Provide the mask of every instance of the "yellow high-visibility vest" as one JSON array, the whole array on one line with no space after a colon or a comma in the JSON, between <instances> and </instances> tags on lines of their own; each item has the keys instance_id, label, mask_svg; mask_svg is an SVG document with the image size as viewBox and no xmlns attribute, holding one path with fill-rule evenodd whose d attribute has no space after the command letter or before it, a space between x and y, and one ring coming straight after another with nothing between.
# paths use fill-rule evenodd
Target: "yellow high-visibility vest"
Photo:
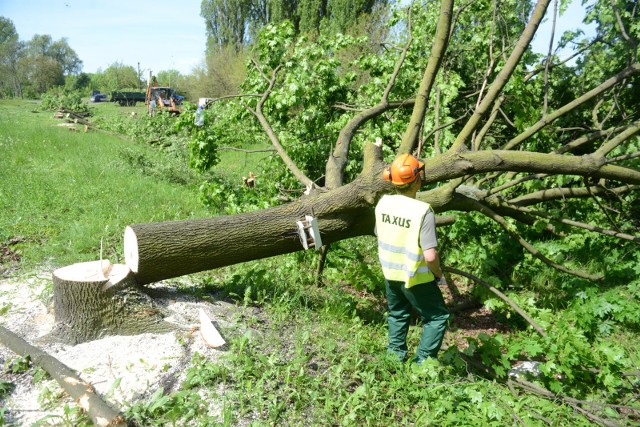
<instances>
[{"instance_id":1,"label":"yellow high-visibility vest","mask_svg":"<svg viewBox=\"0 0 640 427\"><path fill-rule=\"evenodd\" d=\"M379 258L386 280L405 282L405 287L409 288L417 284L425 283L433 281L435 277L426 264L422 249L419 244L421 224L424 217L430 208L430 204L400 195L384 195L375 208Z\"/></svg>"}]
</instances>

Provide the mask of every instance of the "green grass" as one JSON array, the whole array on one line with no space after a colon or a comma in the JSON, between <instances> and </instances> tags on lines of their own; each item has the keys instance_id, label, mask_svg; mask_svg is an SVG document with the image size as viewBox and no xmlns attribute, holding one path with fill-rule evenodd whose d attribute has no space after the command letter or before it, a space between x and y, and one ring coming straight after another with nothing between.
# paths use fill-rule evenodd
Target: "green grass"
<instances>
[{"instance_id":1,"label":"green grass","mask_svg":"<svg viewBox=\"0 0 640 427\"><path fill-rule=\"evenodd\" d=\"M186 169L185 165L153 148L98 131L74 132L56 125L62 121L52 118L52 112L37 112L35 102L0 101L0 242L19 241L11 247L21 255L23 267L34 267L45 263L57 266L82 261L99 259L102 240L103 254L114 262L122 261L122 237L126 224L184 219L211 215L198 201L197 180L185 185L174 182L180 171ZM114 115L123 113L112 104L98 104L94 107Z\"/></svg>"},{"instance_id":2,"label":"green grass","mask_svg":"<svg viewBox=\"0 0 640 427\"><path fill-rule=\"evenodd\" d=\"M243 147L246 152L231 150L220 150L220 163L214 167L213 171L217 173L231 182L241 183L243 176L248 177L250 171L257 175L258 182L263 169L262 165L274 153L268 152L255 152L253 153L247 152L252 150L263 150L271 148L269 145L261 144L251 144Z\"/></svg>"},{"instance_id":3,"label":"green grass","mask_svg":"<svg viewBox=\"0 0 640 427\"><path fill-rule=\"evenodd\" d=\"M250 171L259 175L263 169L262 165L274 153L270 151L255 151L258 150L268 150L272 148L271 145L264 143L255 143L248 142L242 149L243 151L228 149L221 149L219 152L220 161L217 165L213 167L212 172L232 183L241 183L242 177L248 175ZM91 109L98 121L106 121L129 120L133 119L135 115L140 116L146 114L146 107L143 103L139 103L134 107L120 107L119 105L111 103L97 103L95 104L89 104Z\"/></svg>"},{"instance_id":4,"label":"green grass","mask_svg":"<svg viewBox=\"0 0 640 427\"><path fill-rule=\"evenodd\" d=\"M362 307L360 298L331 283L319 288L313 284L313 264L308 255L291 254L229 269L217 282L200 283L202 287L221 294L233 295L238 304L238 331L226 330L230 348L220 362L213 363L196 353L179 390L168 394L159 389L147 400L134 403L126 409L127 416L142 425L155 426L182 425L188 421L198 425L227 426L245 425L256 426L408 426L413 425L464 426L547 425L545 419L554 421L557 426L589 426L591 422L568 406L527 393L514 394L504 383L489 381L475 375L454 349L443 353L441 362L425 363L422 367L385 357L386 325L382 316L367 322L369 308ZM419 339L420 328L414 325L409 331L408 344L414 349ZM221 409L221 414L209 415L207 410L213 406Z\"/></svg>"}]
</instances>

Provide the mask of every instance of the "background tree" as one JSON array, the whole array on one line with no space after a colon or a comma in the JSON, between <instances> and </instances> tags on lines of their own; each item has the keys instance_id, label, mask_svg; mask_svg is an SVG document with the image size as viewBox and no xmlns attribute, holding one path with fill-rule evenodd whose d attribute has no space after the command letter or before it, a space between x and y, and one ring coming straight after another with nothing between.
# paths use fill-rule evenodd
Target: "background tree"
<instances>
[{"instance_id":1,"label":"background tree","mask_svg":"<svg viewBox=\"0 0 640 427\"><path fill-rule=\"evenodd\" d=\"M240 86L245 77L245 56L244 52L236 52L232 47L225 47L212 54L208 54L205 61L199 66L193 69L190 75L184 77L184 86L188 95L188 99L195 100L201 97L215 98L240 93Z\"/></svg>"},{"instance_id":2,"label":"background tree","mask_svg":"<svg viewBox=\"0 0 640 427\"><path fill-rule=\"evenodd\" d=\"M91 76L86 73L81 73L77 75L67 76L65 80L65 87L73 91L81 91L90 87L91 85Z\"/></svg>"},{"instance_id":3,"label":"background tree","mask_svg":"<svg viewBox=\"0 0 640 427\"><path fill-rule=\"evenodd\" d=\"M50 58L59 63L63 71L63 74L78 74L82 68L82 62L78 57L74 50L69 46L66 37L53 42L51 35L45 35L35 34L31 40L26 43L26 49L27 55L34 57L39 57L41 56Z\"/></svg>"},{"instance_id":4,"label":"background tree","mask_svg":"<svg viewBox=\"0 0 640 427\"><path fill-rule=\"evenodd\" d=\"M92 80L99 90L106 92L111 92L125 89L138 90L140 86L140 83L137 72L133 66L126 65L118 62L114 62L105 70L94 75Z\"/></svg>"},{"instance_id":5,"label":"background tree","mask_svg":"<svg viewBox=\"0 0 640 427\"><path fill-rule=\"evenodd\" d=\"M251 26L251 4L249 0L241 0L225 1L213 0L211 1L203 1L201 8L201 16L205 19L207 35L207 52L213 52L222 47L226 46L233 47L236 51L240 51L249 40L249 35L247 31Z\"/></svg>"},{"instance_id":6,"label":"background tree","mask_svg":"<svg viewBox=\"0 0 640 427\"><path fill-rule=\"evenodd\" d=\"M165 85L170 86L177 90L181 89L182 76L178 70L161 70L163 71L158 71L157 76L158 81L161 85Z\"/></svg>"},{"instance_id":7,"label":"background tree","mask_svg":"<svg viewBox=\"0 0 640 427\"><path fill-rule=\"evenodd\" d=\"M62 66L59 62L52 58L44 55L39 55L31 52L30 54L22 58L19 63L19 70L24 81L23 86L29 95L34 97L46 92L50 89L55 87L64 85L65 80Z\"/></svg>"},{"instance_id":8,"label":"background tree","mask_svg":"<svg viewBox=\"0 0 640 427\"><path fill-rule=\"evenodd\" d=\"M67 40L63 38L57 41L53 41L50 35L34 35L32 39L24 43L19 41L18 36L12 21L0 16L0 67L2 71L1 85L3 95L36 97L53 87L64 85L65 81L65 76L78 74L82 67L82 63L75 52L68 44Z\"/></svg>"},{"instance_id":9,"label":"background tree","mask_svg":"<svg viewBox=\"0 0 640 427\"><path fill-rule=\"evenodd\" d=\"M24 44L19 41L19 37L16 31L15 26L11 20L0 16L0 97L7 97L12 96L19 97L22 95L21 84L18 74L18 61L24 49Z\"/></svg>"},{"instance_id":10,"label":"background tree","mask_svg":"<svg viewBox=\"0 0 640 427\"><path fill-rule=\"evenodd\" d=\"M227 2L216 0L207 0L202 2L201 11L201 16L205 19L208 37L208 52L212 52L223 46L230 46L239 51L254 41L260 29L268 23L278 23L286 20L292 23L296 33L305 34L318 33L321 29L328 34L337 32L350 33L357 27L359 18L365 16L375 15L376 9L386 8L387 2L383 0L360 0L355 2L342 0L305 0L297 2L288 0L279 0L271 2L256 0L236 0L232 2Z\"/></svg>"},{"instance_id":11,"label":"background tree","mask_svg":"<svg viewBox=\"0 0 640 427\"><path fill-rule=\"evenodd\" d=\"M238 65L245 57L244 50L256 42L257 35L263 26L269 23L276 23L287 21L292 24L295 34L303 34L314 37L321 32L328 34L341 33L358 34L363 30L372 35L384 28L388 9L386 1L372 0L364 0L354 3L350 1L338 0L331 1L321 0L306 0L299 2L284 0L269 2L257 0L237 0L233 3L214 0L202 2L201 15L205 20L207 31L207 70L209 83L207 84L213 93L219 93L219 88L225 88L225 95L236 94L239 81L244 77L244 72L238 72ZM230 79L228 72L231 69L234 73Z\"/></svg>"}]
</instances>

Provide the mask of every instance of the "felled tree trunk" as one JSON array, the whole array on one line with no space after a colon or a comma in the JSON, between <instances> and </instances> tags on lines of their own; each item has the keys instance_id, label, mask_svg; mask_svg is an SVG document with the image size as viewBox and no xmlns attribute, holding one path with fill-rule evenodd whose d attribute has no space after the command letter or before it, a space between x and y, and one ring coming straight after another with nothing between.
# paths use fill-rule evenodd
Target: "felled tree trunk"
<instances>
[{"instance_id":1,"label":"felled tree trunk","mask_svg":"<svg viewBox=\"0 0 640 427\"><path fill-rule=\"evenodd\" d=\"M134 274L136 282L142 285L166 279L244 262L303 250L295 221L304 220L306 215L317 218L323 245L348 238L373 233L374 223L373 207L386 188L384 181L380 179L382 163L372 163L371 167L356 180L345 186L326 192L321 192L281 206L243 214L192 220L127 225L124 237L125 262Z\"/></svg>"},{"instance_id":2,"label":"felled tree trunk","mask_svg":"<svg viewBox=\"0 0 640 427\"><path fill-rule=\"evenodd\" d=\"M145 332L161 332L173 329L161 319L161 311L154 307L152 299L147 296L135 281L128 267L121 264L111 265L108 260L73 264L53 271L55 327L47 338L75 344L111 335L129 335Z\"/></svg>"}]
</instances>

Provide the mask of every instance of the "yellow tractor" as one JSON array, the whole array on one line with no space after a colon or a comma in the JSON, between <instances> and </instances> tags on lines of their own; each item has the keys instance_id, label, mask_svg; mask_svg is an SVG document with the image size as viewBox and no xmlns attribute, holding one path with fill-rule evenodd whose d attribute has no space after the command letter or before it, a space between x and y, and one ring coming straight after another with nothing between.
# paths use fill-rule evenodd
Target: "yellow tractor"
<instances>
[{"instance_id":1,"label":"yellow tractor","mask_svg":"<svg viewBox=\"0 0 640 427\"><path fill-rule=\"evenodd\" d=\"M155 76L150 76L147 87L145 104L147 105L148 111L151 115L157 111L166 111L173 114L180 114L181 110L180 107L183 97L179 96L175 93L175 90L168 86L160 86Z\"/></svg>"}]
</instances>

